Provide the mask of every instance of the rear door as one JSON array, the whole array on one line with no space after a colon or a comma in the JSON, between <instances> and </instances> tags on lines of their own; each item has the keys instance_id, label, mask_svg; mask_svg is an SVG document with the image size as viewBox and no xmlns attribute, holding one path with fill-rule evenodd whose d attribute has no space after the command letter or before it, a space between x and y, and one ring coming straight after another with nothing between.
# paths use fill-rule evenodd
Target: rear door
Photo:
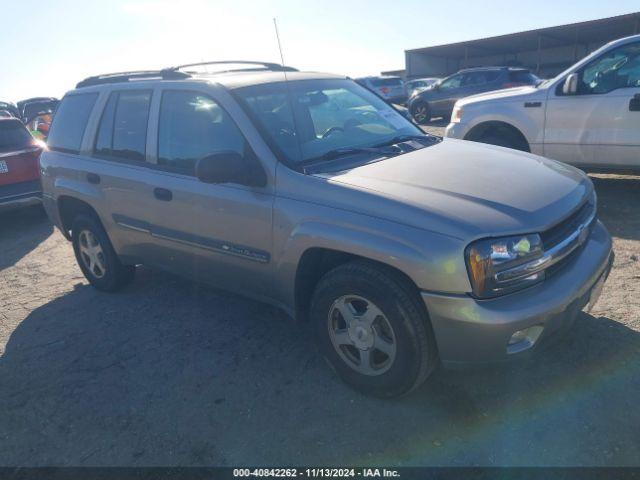
<instances>
[{"instance_id":1,"label":"rear door","mask_svg":"<svg viewBox=\"0 0 640 480\"><path fill-rule=\"evenodd\" d=\"M153 221L156 206L153 196L153 188L149 181L147 155L147 138L148 122L153 92L150 88L126 88L116 89L108 93L91 148L91 160L84 168L83 179L101 192L103 207L103 220L116 250L120 256L139 263L156 263L157 251L150 233L150 226Z\"/></svg>"}]
</instances>

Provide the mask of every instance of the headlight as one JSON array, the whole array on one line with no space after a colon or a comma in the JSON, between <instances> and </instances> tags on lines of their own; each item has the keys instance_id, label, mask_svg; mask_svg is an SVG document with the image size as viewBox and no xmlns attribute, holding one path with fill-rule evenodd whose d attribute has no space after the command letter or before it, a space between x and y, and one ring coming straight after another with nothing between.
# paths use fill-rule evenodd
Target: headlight
<instances>
[{"instance_id":1,"label":"headlight","mask_svg":"<svg viewBox=\"0 0 640 480\"><path fill-rule=\"evenodd\" d=\"M500 238L479 240L469 245L466 250L466 262L474 296L478 298L490 298L527 287L544 279L544 271L527 274L527 264L531 264L532 269L543 256L541 237L537 234L529 234ZM517 270L517 275L511 274ZM522 267L514 270L514 267Z\"/></svg>"},{"instance_id":2,"label":"headlight","mask_svg":"<svg viewBox=\"0 0 640 480\"><path fill-rule=\"evenodd\" d=\"M456 104L452 112L451 119L451 123L458 123L461 121L462 113L462 107Z\"/></svg>"}]
</instances>

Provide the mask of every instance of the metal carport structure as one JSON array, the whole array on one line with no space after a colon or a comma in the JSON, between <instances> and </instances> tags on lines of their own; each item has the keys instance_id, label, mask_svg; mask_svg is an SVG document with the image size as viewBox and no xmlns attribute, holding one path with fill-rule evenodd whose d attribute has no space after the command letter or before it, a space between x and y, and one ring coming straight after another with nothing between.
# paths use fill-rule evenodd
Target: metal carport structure
<instances>
[{"instance_id":1,"label":"metal carport structure","mask_svg":"<svg viewBox=\"0 0 640 480\"><path fill-rule=\"evenodd\" d=\"M464 68L480 66L511 65L527 67L542 78L547 78L555 75L602 45L615 39L640 33L640 11L618 16L491 37L436 46L405 50L406 78L434 76L443 77Z\"/></svg>"}]
</instances>

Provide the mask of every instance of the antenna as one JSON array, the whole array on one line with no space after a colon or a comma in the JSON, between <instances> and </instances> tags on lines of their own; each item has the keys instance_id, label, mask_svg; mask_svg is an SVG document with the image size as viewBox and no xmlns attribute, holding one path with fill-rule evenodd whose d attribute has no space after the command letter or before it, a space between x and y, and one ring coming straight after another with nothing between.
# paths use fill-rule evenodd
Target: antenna
<instances>
[{"instance_id":1,"label":"antenna","mask_svg":"<svg viewBox=\"0 0 640 480\"><path fill-rule=\"evenodd\" d=\"M303 158L301 142L298 132L296 114L287 75L287 70L285 66L284 57L280 39L278 27L276 18L274 16L273 20L277 42L282 64L287 94L287 97L292 116L293 124L294 135L296 139L296 143L298 148L299 160L302 162Z\"/></svg>"}]
</instances>

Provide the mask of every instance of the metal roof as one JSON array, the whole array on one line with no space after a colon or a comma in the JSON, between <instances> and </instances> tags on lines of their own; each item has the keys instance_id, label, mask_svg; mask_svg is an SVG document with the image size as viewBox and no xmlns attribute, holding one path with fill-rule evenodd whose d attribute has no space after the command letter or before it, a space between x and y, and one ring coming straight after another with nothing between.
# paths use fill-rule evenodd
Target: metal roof
<instances>
[{"instance_id":1,"label":"metal roof","mask_svg":"<svg viewBox=\"0 0 640 480\"><path fill-rule=\"evenodd\" d=\"M578 44L590 44L594 43L603 44L615 39L635 34L640 32L640 12L636 12L612 17L538 29L442 45L405 50L407 54L418 53L439 57L462 58L466 55L471 56L512 53L534 50L540 47L547 48Z\"/></svg>"}]
</instances>

